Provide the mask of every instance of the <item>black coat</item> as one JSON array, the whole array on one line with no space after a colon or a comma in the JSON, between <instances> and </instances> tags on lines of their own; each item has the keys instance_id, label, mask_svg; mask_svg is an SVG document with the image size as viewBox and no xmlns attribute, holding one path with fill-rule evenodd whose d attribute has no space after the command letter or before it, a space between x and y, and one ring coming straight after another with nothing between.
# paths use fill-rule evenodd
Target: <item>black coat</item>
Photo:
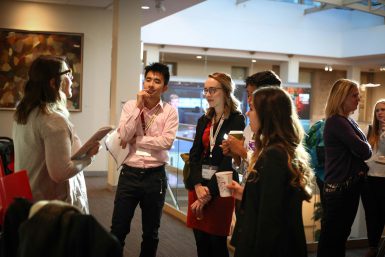
<instances>
[{"instance_id":1,"label":"black coat","mask_svg":"<svg viewBox=\"0 0 385 257\"><path fill-rule=\"evenodd\" d=\"M257 175L258 179L253 181L252 173L245 186L240 209L237 218L237 222L233 236L233 243L236 247L234 257L247 257L251 256L260 257L303 257L307 256L307 249L302 216L302 212L303 192L289 185L290 176L290 172L287 165L287 155L283 150L277 147L269 147L264 153L256 165Z\"/></svg>"},{"instance_id":2,"label":"black coat","mask_svg":"<svg viewBox=\"0 0 385 257\"><path fill-rule=\"evenodd\" d=\"M239 112L235 112L230 114L228 118L224 120L216 139L212 154L212 158L209 157L209 151L205 152L202 140L203 134L206 127L210 120L204 115L199 118L196 129L196 133L192 147L190 150L190 175L188 181L188 187L193 188L195 184L201 183L208 186L210 193L214 196L219 195L219 190L217 184L216 175L212 176L211 180L206 180L202 178L202 164L208 164L219 167L217 171L233 171L233 179L238 181L238 175L232 168L232 157L224 156L222 150L219 145L222 144L224 133L228 134L232 130L244 130L245 126L245 117Z\"/></svg>"},{"instance_id":3,"label":"black coat","mask_svg":"<svg viewBox=\"0 0 385 257\"><path fill-rule=\"evenodd\" d=\"M24 257L36 257L40 256L61 257L117 257L122 256L122 248L116 238L102 227L93 216L81 214L76 208L67 205L53 204L47 204L38 211L21 225L19 231L19 244L17 256Z\"/></svg>"}]
</instances>

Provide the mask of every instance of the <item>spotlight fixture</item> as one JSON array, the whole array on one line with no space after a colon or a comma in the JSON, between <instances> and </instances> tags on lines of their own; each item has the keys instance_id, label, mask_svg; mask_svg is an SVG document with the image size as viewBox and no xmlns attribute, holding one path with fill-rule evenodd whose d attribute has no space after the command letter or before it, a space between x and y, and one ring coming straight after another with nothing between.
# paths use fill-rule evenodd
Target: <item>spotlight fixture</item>
<instances>
[{"instance_id":1,"label":"spotlight fixture","mask_svg":"<svg viewBox=\"0 0 385 257\"><path fill-rule=\"evenodd\" d=\"M327 71L331 72L332 70L333 72L333 69L331 65L325 65L325 66L324 70Z\"/></svg>"},{"instance_id":2,"label":"spotlight fixture","mask_svg":"<svg viewBox=\"0 0 385 257\"><path fill-rule=\"evenodd\" d=\"M373 87L377 87L382 85L380 84L368 83L366 84L365 84L360 85L366 88L371 87L372 88Z\"/></svg>"}]
</instances>

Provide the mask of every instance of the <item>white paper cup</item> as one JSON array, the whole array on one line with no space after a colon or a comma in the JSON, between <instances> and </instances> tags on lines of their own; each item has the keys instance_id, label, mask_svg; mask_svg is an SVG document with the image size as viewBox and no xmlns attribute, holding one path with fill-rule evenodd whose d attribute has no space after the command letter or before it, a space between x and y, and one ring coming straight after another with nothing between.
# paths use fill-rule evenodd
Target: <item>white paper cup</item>
<instances>
[{"instance_id":1,"label":"white paper cup","mask_svg":"<svg viewBox=\"0 0 385 257\"><path fill-rule=\"evenodd\" d=\"M243 138L243 133L245 132L241 131L237 131L233 130L229 132L229 136L230 135L240 140L244 139Z\"/></svg>"},{"instance_id":2,"label":"white paper cup","mask_svg":"<svg viewBox=\"0 0 385 257\"><path fill-rule=\"evenodd\" d=\"M227 186L228 185L232 183L232 177L233 172L231 171L222 171L224 172L219 172L215 173L217 180L218 185L221 198L222 197L227 197L232 196L232 190L228 189Z\"/></svg>"}]
</instances>

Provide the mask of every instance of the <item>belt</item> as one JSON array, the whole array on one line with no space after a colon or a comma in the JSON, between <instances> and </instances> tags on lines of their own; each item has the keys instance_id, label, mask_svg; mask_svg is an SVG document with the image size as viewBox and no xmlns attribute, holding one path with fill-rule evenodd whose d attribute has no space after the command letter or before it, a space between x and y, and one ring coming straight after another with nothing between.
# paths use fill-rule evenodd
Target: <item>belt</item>
<instances>
[{"instance_id":1,"label":"belt","mask_svg":"<svg viewBox=\"0 0 385 257\"><path fill-rule=\"evenodd\" d=\"M123 164L123 169L128 171L131 172L141 173L156 172L160 172L165 170L165 165L162 165L157 167L145 168L141 168L129 166L125 164Z\"/></svg>"},{"instance_id":2,"label":"belt","mask_svg":"<svg viewBox=\"0 0 385 257\"><path fill-rule=\"evenodd\" d=\"M344 191L349 189L355 184L363 178L365 177L365 175L364 173L360 173L358 174L350 177L345 181L337 183L325 183L324 186L324 192L331 193L331 192Z\"/></svg>"}]
</instances>

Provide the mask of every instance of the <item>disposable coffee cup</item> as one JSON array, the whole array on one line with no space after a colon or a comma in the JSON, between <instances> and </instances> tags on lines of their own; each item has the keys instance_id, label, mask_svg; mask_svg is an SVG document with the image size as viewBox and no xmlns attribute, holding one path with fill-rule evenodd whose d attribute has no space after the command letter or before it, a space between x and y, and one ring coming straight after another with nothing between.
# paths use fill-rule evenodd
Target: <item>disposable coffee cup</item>
<instances>
[{"instance_id":1,"label":"disposable coffee cup","mask_svg":"<svg viewBox=\"0 0 385 257\"><path fill-rule=\"evenodd\" d=\"M232 190L228 189L227 186L228 185L232 183L232 176L233 172L231 171L222 171L224 172L219 172L215 173L217 180L218 185L221 198L222 197L227 197L232 196Z\"/></svg>"},{"instance_id":2,"label":"disposable coffee cup","mask_svg":"<svg viewBox=\"0 0 385 257\"><path fill-rule=\"evenodd\" d=\"M243 133L245 132L241 131L239 131L233 130L229 132L229 136L230 135L240 140L244 139L243 138Z\"/></svg>"}]
</instances>

